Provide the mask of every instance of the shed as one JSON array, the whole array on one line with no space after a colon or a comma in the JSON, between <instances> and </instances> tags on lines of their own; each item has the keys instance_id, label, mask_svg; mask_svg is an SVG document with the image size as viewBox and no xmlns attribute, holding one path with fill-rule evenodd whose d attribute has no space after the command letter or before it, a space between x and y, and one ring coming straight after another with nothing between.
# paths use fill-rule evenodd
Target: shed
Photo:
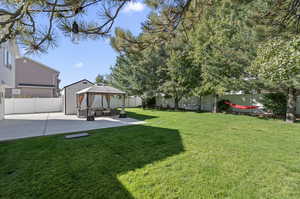
<instances>
[{"instance_id":1,"label":"shed","mask_svg":"<svg viewBox=\"0 0 300 199\"><path fill-rule=\"evenodd\" d=\"M90 87L94 85L93 83L85 79L79 81L64 87L63 90L63 110L66 116L67 115L75 115L77 112L76 97L76 93L82 90Z\"/></svg>"}]
</instances>

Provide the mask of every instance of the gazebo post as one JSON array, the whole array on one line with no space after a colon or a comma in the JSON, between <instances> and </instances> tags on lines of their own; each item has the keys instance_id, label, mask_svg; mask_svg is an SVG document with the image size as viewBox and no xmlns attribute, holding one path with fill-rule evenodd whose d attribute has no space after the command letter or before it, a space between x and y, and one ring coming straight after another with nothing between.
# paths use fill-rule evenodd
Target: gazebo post
<instances>
[{"instance_id":1,"label":"gazebo post","mask_svg":"<svg viewBox=\"0 0 300 199\"><path fill-rule=\"evenodd\" d=\"M79 115L79 96L80 95L76 94L76 112L77 110L76 114Z\"/></svg>"},{"instance_id":2,"label":"gazebo post","mask_svg":"<svg viewBox=\"0 0 300 199\"><path fill-rule=\"evenodd\" d=\"M123 101L120 114L120 118L126 118L127 116L125 110L125 94L123 94L122 97L122 103Z\"/></svg>"},{"instance_id":3,"label":"gazebo post","mask_svg":"<svg viewBox=\"0 0 300 199\"><path fill-rule=\"evenodd\" d=\"M89 111L89 93L87 93L86 96L86 104L87 108L86 106L87 112L87 120L89 120L89 113L88 115Z\"/></svg>"},{"instance_id":4,"label":"gazebo post","mask_svg":"<svg viewBox=\"0 0 300 199\"><path fill-rule=\"evenodd\" d=\"M87 93L86 100L86 104L87 108L86 109L87 115L86 120L89 121L93 121L95 120L95 116L93 115L89 115L90 111L90 107L93 105L93 101L95 100L90 99L91 96L94 97L93 93ZM92 100L92 105L91 103Z\"/></svg>"}]
</instances>

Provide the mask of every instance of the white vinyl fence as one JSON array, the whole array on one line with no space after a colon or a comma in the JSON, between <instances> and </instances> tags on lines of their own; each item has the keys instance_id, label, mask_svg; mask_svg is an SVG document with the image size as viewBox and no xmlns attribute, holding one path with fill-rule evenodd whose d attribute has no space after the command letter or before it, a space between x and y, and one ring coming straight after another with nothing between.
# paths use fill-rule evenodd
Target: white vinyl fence
<instances>
[{"instance_id":1,"label":"white vinyl fence","mask_svg":"<svg viewBox=\"0 0 300 199\"><path fill-rule=\"evenodd\" d=\"M62 111L62 98L7 98L9 99L5 99L5 114L14 114L33 113L54 112L58 112Z\"/></svg>"},{"instance_id":2,"label":"white vinyl fence","mask_svg":"<svg viewBox=\"0 0 300 199\"><path fill-rule=\"evenodd\" d=\"M196 97L192 97L184 99L181 100L179 104L179 108L190 110L212 111L213 107L214 99L212 95L207 95L209 96ZM258 94L257 95L245 94L241 94L237 95L225 95L220 97L219 100L224 99L230 100L232 103L240 105L260 106L258 107L263 108L263 106L260 102L262 97L262 95ZM159 95L156 99L156 106L166 108L174 108L174 100L169 98L165 99L164 97L160 96ZM234 111L239 112L252 112L257 111L254 109L249 109L245 110L237 109L233 108ZM300 116L300 96L298 96L297 99L297 107L296 111Z\"/></svg>"},{"instance_id":3,"label":"white vinyl fence","mask_svg":"<svg viewBox=\"0 0 300 199\"><path fill-rule=\"evenodd\" d=\"M16 114L37 113L58 112L62 112L63 108L63 98L8 98L6 99L5 100L5 114ZM141 98L137 97L127 97L125 101L125 107L137 107L142 105L142 101ZM112 98L111 102L111 106L112 108L117 107L121 107L122 103L121 99L119 98ZM106 104L106 100L104 100L104 105Z\"/></svg>"}]
</instances>

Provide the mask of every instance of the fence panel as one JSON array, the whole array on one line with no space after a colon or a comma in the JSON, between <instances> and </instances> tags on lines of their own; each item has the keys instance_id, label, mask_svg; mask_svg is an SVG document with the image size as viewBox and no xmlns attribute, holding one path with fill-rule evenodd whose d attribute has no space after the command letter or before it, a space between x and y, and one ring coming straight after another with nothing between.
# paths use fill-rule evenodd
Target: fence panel
<instances>
[{"instance_id":1,"label":"fence panel","mask_svg":"<svg viewBox=\"0 0 300 199\"><path fill-rule=\"evenodd\" d=\"M212 95L209 95L201 97L201 110L206 111L212 111L213 107L213 102L214 100Z\"/></svg>"},{"instance_id":2,"label":"fence panel","mask_svg":"<svg viewBox=\"0 0 300 199\"><path fill-rule=\"evenodd\" d=\"M5 99L5 114L15 114L32 113L53 112L58 112L62 111L62 98L8 98L10 99Z\"/></svg>"},{"instance_id":3,"label":"fence panel","mask_svg":"<svg viewBox=\"0 0 300 199\"><path fill-rule=\"evenodd\" d=\"M212 111L214 103L214 99L212 95L208 95L206 96L199 97L195 97L185 98L180 101L179 106L180 108L188 110L197 110L200 106L202 111ZM238 104L238 105L257 106L260 108L263 108L263 104L261 104L261 99L262 101L263 94L254 94L256 95L248 94L238 94L234 95L225 95L220 97L219 100L226 99L231 101L231 103ZM174 100L170 98L165 99L164 97L160 96L159 95L156 99L156 106L167 108L174 108ZM239 112L253 112L258 111L255 109L245 109L247 110L233 108L234 111ZM300 96L297 97L297 103L296 112L299 116L300 114Z\"/></svg>"},{"instance_id":4,"label":"fence panel","mask_svg":"<svg viewBox=\"0 0 300 199\"><path fill-rule=\"evenodd\" d=\"M235 104L249 106L257 106L261 108L263 108L263 106L261 103L262 95L258 94L253 95L251 94L241 94L237 95L225 95L220 97L220 99L223 99L230 100L230 102ZM236 112L247 112L249 113L257 111L256 109L241 109L231 108Z\"/></svg>"},{"instance_id":5,"label":"fence panel","mask_svg":"<svg viewBox=\"0 0 300 199\"><path fill-rule=\"evenodd\" d=\"M7 98L9 99L5 99L5 114L16 114L35 113L58 112L64 111L63 110L63 99L61 98ZM125 103L126 107L137 107L142 105L142 103L141 98L137 97L127 97ZM121 107L122 105L122 99L118 97L112 97L111 100L111 108ZM101 103L101 98L100 96L96 96L93 106L97 107L102 106ZM103 102L104 107L107 107L107 102L105 98L104 97Z\"/></svg>"}]
</instances>

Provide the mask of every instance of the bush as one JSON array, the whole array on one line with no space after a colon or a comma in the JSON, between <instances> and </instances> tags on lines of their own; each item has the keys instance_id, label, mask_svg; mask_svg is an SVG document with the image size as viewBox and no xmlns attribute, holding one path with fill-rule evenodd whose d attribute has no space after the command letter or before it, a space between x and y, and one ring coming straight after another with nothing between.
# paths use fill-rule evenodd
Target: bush
<instances>
[{"instance_id":1,"label":"bush","mask_svg":"<svg viewBox=\"0 0 300 199\"><path fill-rule=\"evenodd\" d=\"M152 98L146 98L145 101L144 99L142 103L143 103L142 107L145 108L154 108L156 105L156 98L154 97L150 97Z\"/></svg>"},{"instance_id":2,"label":"bush","mask_svg":"<svg viewBox=\"0 0 300 199\"><path fill-rule=\"evenodd\" d=\"M218 111L221 112L227 112L231 110L231 109L230 105L229 105L224 102L231 102L228 100L223 99L223 100L218 101L217 106Z\"/></svg>"},{"instance_id":3,"label":"bush","mask_svg":"<svg viewBox=\"0 0 300 199\"><path fill-rule=\"evenodd\" d=\"M283 116L286 114L287 106L287 97L285 94L281 93L267 93L269 94L264 94L261 102L264 106L265 109L272 112L274 115L279 116Z\"/></svg>"}]
</instances>

